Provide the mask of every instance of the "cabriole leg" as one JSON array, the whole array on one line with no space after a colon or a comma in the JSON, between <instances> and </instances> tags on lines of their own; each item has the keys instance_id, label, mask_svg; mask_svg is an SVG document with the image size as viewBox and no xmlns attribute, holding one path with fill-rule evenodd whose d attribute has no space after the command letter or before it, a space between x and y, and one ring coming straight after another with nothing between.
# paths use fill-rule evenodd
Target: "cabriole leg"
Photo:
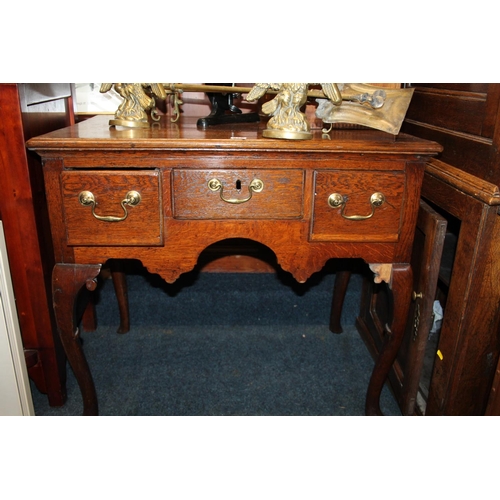
<instances>
[{"instance_id":1,"label":"cabriole leg","mask_svg":"<svg viewBox=\"0 0 500 500\"><path fill-rule=\"evenodd\" d=\"M101 265L56 264L52 273L53 302L58 331L64 349L70 365L73 370L82 394L84 410L83 415L98 415L97 399L94 385L88 364L83 351L79 337L79 331L77 326L79 318L76 317L76 299L84 286L92 292L97 286L96 278L101 270Z\"/></svg>"},{"instance_id":2,"label":"cabriole leg","mask_svg":"<svg viewBox=\"0 0 500 500\"><path fill-rule=\"evenodd\" d=\"M393 318L390 326L386 324L384 341L372 373L367 393L365 411L367 415L382 415L380 408L380 396L390 370L395 360L403 338L410 305L412 286L412 270L409 264L383 264L369 266L375 274L375 282L386 281L391 291L393 306Z\"/></svg>"}]
</instances>

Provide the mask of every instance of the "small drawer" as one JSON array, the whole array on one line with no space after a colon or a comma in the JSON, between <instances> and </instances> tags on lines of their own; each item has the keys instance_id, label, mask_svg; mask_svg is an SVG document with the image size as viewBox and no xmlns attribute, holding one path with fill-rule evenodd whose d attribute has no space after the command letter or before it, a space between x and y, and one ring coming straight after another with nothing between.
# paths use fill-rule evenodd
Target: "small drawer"
<instances>
[{"instance_id":1,"label":"small drawer","mask_svg":"<svg viewBox=\"0 0 500 500\"><path fill-rule=\"evenodd\" d=\"M149 246L162 244L161 204L160 175L158 170L133 172L129 171L66 171L61 174L64 213L67 231L67 241L69 245L80 246L94 245L99 246Z\"/></svg>"},{"instance_id":2,"label":"small drawer","mask_svg":"<svg viewBox=\"0 0 500 500\"><path fill-rule=\"evenodd\" d=\"M302 170L290 170L242 169L220 170L174 169L173 174L173 197L174 217L180 219L287 219L298 218L302 217L304 175Z\"/></svg>"},{"instance_id":3,"label":"small drawer","mask_svg":"<svg viewBox=\"0 0 500 500\"><path fill-rule=\"evenodd\" d=\"M371 242L397 242L399 238L402 208L405 184L405 173L400 171L369 171L363 172L357 171L323 171L315 173L315 189L314 212L311 236L311 240L330 241Z\"/></svg>"}]
</instances>

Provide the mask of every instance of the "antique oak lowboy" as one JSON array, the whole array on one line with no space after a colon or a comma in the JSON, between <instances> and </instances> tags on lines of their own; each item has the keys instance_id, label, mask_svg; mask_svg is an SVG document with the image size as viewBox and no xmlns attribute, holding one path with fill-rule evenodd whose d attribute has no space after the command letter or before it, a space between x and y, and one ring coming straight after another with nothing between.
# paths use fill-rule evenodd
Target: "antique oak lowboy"
<instances>
[{"instance_id":1,"label":"antique oak lowboy","mask_svg":"<svg viewBox=\"0 0 500 500\"><path fill-rule=\"evenodd\" d=\"M230 238L246 238L264 244L275 253L280 266L302 283L333 258L360 258L369 264L377 280L387 281L392 291L394 310L391 324L386 326L385 344L376 361L367 392L366 414L380 414L379 396L398 349L405 326L412 288L410 257L419 204L420 191L426 159L442 150L437 143L402 134L396 137L372 130L337 130L325 137L320 130L308 141L291 141L262 138L263 124L226 125L200 130L188 117L175 124L164 118L149 129L122 129L109 127L107 116L98 116L79 124L31 139L27 145L42 157L56 263L53 273L54 310L61 340L82 392L85 414L98 414L97 400L93 382L78 335L75 301L82 289L94 290L101 267L109 259L138 259L150 271L171 282L194 267L201 252L209 245Z\"/></svg>"}]
</instances>

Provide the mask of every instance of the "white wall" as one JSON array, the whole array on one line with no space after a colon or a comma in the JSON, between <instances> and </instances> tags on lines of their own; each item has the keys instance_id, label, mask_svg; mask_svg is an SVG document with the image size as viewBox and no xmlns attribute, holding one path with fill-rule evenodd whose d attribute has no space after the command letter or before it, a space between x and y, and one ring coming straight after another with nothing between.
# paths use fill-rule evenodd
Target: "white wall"
<instances>
[{"instance_id":1,"label":"white wall","mask_svg":"<svg viewBox=\"0 0 500 500\"><path fill-rule=\"evenodd\" d=\"M33 405L28 376L25 362L23 348L12 285L6 249L2 222L0 220L0 416L11 416L34 415Z\"/></svg>"}]
</instances>

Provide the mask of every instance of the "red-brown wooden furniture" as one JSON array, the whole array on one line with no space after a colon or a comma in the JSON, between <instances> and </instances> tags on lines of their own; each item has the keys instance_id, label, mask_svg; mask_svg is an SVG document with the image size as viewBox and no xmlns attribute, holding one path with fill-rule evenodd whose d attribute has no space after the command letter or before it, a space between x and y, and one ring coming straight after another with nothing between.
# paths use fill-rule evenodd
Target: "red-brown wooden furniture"
<instances>
[{"instance_id":1,"label":"red-brown wooden furniture","mask_svg":"<svg viewBox=\"0 0 500 500\"><path fill-rule=\"evenodd\" d=\"M0 84L0 170L2 193L0 200L0 214L5 230L5 235L16 302L29 376L41 392L46 393L50 404L56 407L64 404L66 396L65 380L66 360L57 335L52 306L51 276L54 259L45 198L45 192L40 160L36 155L26 150L25 141L33 136L69 125L74 123L74 116L71 85L67 84Z\"/></svg>"},{"instance_id":2,"label":"red-brown wooden furniture","mask_svg":"<svg viewBox=\"0 0 500 500\"><path fill-rule=\"evenodd\" d=\"M438 300L444 309L441 329L427 342L423 371L413 373L412 384L418 378L417 404L412 406L408 398L399 399L403 412L430 415L498 415L500 410L499 396L500 390L500 260L498 250L500 243L500 83L451 84L413 84L415 91L402 130L415 136L439 142L444 148L438 156L427 161L422 189L422 199L448 224L436 287L425 294L427 300ZM380 291L365 287L362 300L362 311L357 323L369 346L375 345L381 329L370 318L373 304L379 302ZM390 386L396 395L409 395L403 378L392 377ZM399 353L399 366L415 366L410 349ZM432 309L421 312L419 322L427 325L427 332L421 332L427 338L432 320ZM418 263L423 270L431 266L433 254ZM414 307L407 324L410 331L417 318L417 311ZM421 292L415 282L415 292ZM386 305L385 315L391 314ZM377 315L383 315L379 306Z\"/></svg>"},{"instance_id":3,"label":"red-brown wooden furniture","mask_svg":"<svg viewBox=\"0 0 500 500\"><path fill-rule=\"evenodd\" d=\"M387 280L393 292L395 313L382 352L378 356L367 393L366 414L380 414L379 396L401 341L410 300L412 275L410 257L419 204L420 189L425 159L442 148L436 143L402 135L396 138L373 130L332 132L331 139L323 138L320 131L309 141L282 141L262 138L262 125L236 125L204 130L197 129L194 120L184 119L174 125L167 120L150 129L124 130L108 127L108 117L95 117L75 126L31 139L27 146L42 156L56 261L53 277L54 303L60 336L82 391L85 415L98 413L97 401L92 379L78 336L77 323L73 313L75 298L82 288L95 289L95 279L108 259L137 258L150 271L170 282L196 265L201 252L213 243L232 238L246 238L262 243L275 253L280 266L302 282L325 265L330 258L361 258L372 265L378 280ZM338 207L334 204L339 195L348 202Z\"/></svg>"}]
</instances>

